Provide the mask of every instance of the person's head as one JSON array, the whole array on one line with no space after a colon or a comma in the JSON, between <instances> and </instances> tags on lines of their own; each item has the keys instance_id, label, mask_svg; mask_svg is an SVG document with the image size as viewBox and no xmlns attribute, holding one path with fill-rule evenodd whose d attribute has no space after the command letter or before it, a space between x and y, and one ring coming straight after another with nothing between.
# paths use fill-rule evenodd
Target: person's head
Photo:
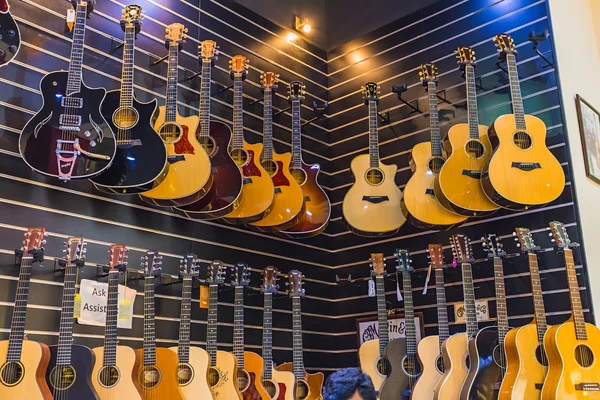
<instances>
[{"instance_id":1,"label":"person's head","mask_svg":"<svg viewBox=\"0 0 600 400\"><path fill-rule=\"evenodd\" d=\"M376 400L376 393L371 378L360 370L360 368L347 368L336 372L329 376L324 385L323 390L323 400Z\"/></svg>"}]
</instances>

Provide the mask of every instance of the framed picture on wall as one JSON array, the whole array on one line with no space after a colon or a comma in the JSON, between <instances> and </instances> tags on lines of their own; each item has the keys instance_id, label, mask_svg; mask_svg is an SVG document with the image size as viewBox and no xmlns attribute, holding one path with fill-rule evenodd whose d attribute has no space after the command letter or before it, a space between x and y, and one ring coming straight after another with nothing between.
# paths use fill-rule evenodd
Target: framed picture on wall
<instances>
[{"instance_id":1,"label":"framed picture on wall","mask_svg":"<svg viewBox=\"0 0 600 400\"><path fill-rule=\"evenodd\" d=\"M357 327L357 337L358 347L360 347L364 342L375 339L379 339L379 328L376 315L375 317L370 317L357 319L356 323ZM406 337L404 313L394 313L388 315L389 333L389 340ZM422 313L415 313L416 334L417 344L424 336L423 316Z\"/></svg>"},{"instance_id":2,"label":"framed picture on wall","mask_svg":"<svg viewBox=\"0 0 600 400\"><path fill-rule=\"evenodd\" d=\"M586 172L587 177L600 185L600 113L580 96L576 95L576 100L581 138L583 150Z\"/></svg>"}]
</instances>

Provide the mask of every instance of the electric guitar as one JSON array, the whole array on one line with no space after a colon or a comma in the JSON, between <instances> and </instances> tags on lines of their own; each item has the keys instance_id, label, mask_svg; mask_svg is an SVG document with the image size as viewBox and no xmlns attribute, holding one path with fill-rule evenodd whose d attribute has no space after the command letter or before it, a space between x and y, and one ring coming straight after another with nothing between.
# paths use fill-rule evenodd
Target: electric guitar
<instances>
[{"instance_id":1,"label":"electric guitar","mask_svg":"<svg viewBox=\"0 0 600 400\"><path fill-rule=\"evenodd\" d=\"M499 206L490 201L485 194L481 185L482 170L492 154L492 147L487 134L487 127L479 124L475 78L475 51L469 47L459 47L456 51L460 66L465 76L466 82L467 108L467 124L453 124L444 143L448 157L435 180L434 192L439 202L450 211L467 216L482 216L497 210Z\"/></svg>"},{"instance_id":2,"label":"electric guitar","mask_svg":"<svg viewBox=\"0 0 600 400\"><path fill-rule=\"evenodd\" d=\"M536 253L540 248L535 245L529 229L523 228L516 228L514 233L522 251L527 253L531 282L535 317L531 323L509 331L505 339L505 345L507 361L507 367L498 398L500 400L525 399L531 398L540 399L542 389L548 368L548 359L543 346L544 336L548 330L538 262Z\"/></svg>"},{"instance_id":3,"label":"electric guitar","mask_svg":"<svg viewBox=\"0 0 600 400\"><path fill-rule=\"evenodd\" d=\"M472 252L469 239L464 234L455 234L450 238L455 262L461 262L464 299L464 305L466 324L466 332L454 334L444 341L442 348L442 354L444 359L445 371L436 389L434 400L459 399L461 394L461 390L469 372L469 366L470 362L468 345L470 340L474 339L478 331L478 325L476 313L475 296L473 281L472 271L470 262L473 260Z\"/></svg>"},{"instance_id":4,"label":"electric guitar","mask_svg":"<svg viewBox=\"0 0 600 400\"><path fill-rule=\"evenodd\" d=\"M28 228L23 240L21 264L11 325L9 340L0 341L0 398L5 399L51 400L53 397L46 382L45 377L50 356L48 346L29 340L24 340L24 332L32 263L43 260L43 249L46 233L44 228Z\"/></svg>"},{"instance_id":5,"label":"electric guitar","mask_svg":"<svg viewBox=\"0 0 600 400\"><path fill-rule=\"evenodd\" d=\"M174 210L190 218L199 219L214 219L222 217L233 211L238 207L241 200L242 186L242 176L236 163L228 150L231 146L232 136L231 129L224 123L212 120L210 116L211 86L211 70L213 62L218 58L218 47L213 40L204 40L199 47L199 55L202 65L199 114L200 122L196 138L209 156L214 180L209 192L206 196L194 203Z\"/></svg>"},{"instance_id":6,"label":"electric guitar","mask_svg":"<svg viewBox=\"0 0 600 400\"><path fill-rule=\"evenodd\" d=\"M402 209L409 222L417 227L425 229L448 229L465 221L467 217L459 215L444 208L435 196L435 181L445 162L444 154L441 143L438 109L437 86L437 67L432 64L422 64L419 73L422 84L427 88L429 100L429 114L431 138L431 142L423 142L414 146L410 154L410 165L413 173L405 188L402 204Z\"/></svg>"},{"instance_id":7,"label":"electric guitar","mask_svg":"<svg viewBox=\"0 0 600 400\"><path fill-rule=\"evenodd\" d=\"M306 238L316 236L325 230L329 222L331 211L331 206L327 195L318 183L318 175L320 171L320 164L307 165L302 159L301 134L301 104L304 98L303 91L305 88L301 82L295 81L290 83L288 88L289 92L288 98L291 104L292 114L292 166L291 170L293 178L301 185L305 206L298 217L298 222L293 226L287 229L279 231L278 234L291 238Z\"/></svg>"},{"instance_id":8,"label":"electric guitar","mask_svg":"<svg viewBox=\"0 0 600 400\"><path fill-rule=\"evenodd\" d=\"M167 26L165 46L168 50L168 66L166 92L166 105L159 107L159 113L155 123L155 128L166 145L169 165L169 169L167 175L159 185L150 190L140 194L142 200L153 205L164 206L183 206L196 202L208 194L213 182L213 178L209 156L194 135L198 126L199 118L194 115L186 117L179 116L177 103L178 75L178 58L187 37L187 29L181 23L175 23Z\"/></svg>"},{"instance_id":9,"label":"electric guitar","mask_svg":"<svg viewBox=\"0 0 600 400\"><path fill-rule=\"evenodd\" d=\"M277 75L271 72L265 72L261 79L264 91L264 108L263 145L260 162L269 175L274 188L274 198L268 213L259 221L252 223L252 227L262 231L268 232L291 228L297 224L305 205L302 189L300 185L292 174L291 163L294 158L290 153L278 154L273 151L272 136L272 94L277 85ZM303 97L303 89L300 85L298 95Z\"/></svg>"},{"instance_id":10,"label":"electric guitar","mask_svg":"<svg viewBox=\"0 0 600 400\"><path fill-rule=\"evenodd\" d=\"M469 341L469 352L470 366L469 373L462 390L461 400L497 399L506 368L505 338L509 330L503 267L502 257L506 254L496 235L488 233L487 237L482 237L482 245L487 252L489 258L493 258L496 296L497 327L488 326L478 331L474 339Z\"/></svg>"},{"instance_id":11,"label":"electric guitar","mask_svg":"<svg viewBox=\"0 0 600 400\"><path fill-rule=\"evenodd\" d=\"M133 372L134 383L143 400L168 399L178 400L182 399L179 390L178 377L176 373L179 364L177 354L167 348L156 348L155 318L155 306L154 293L155 277L160 276L162 269L162 258L156 250L147 250L141 261L142 272L144 276L144 333L143 348L136 350L137 357L141 362Z\"/></svg>"},{"instance_id":12,"label":"electric guitar","mask_svg":"<svg viewBox=\"0 0 600 400\"><path fill-rule=\"evenodd\" d=\"M21 41L19 28L9 11L9 5L7 0L0 0L0 38L1 36L0 45L0 66L6 65L8 63L16 56L20 47Z\"/></svg>"},{"instance_id":13,"label":"electric guitar","mask_svg":"<svg viewBox=\"0 0 600 400\"><path fill-rule=\"evenodd\" d=\"M272 307L273 295L278 293L277 276L277 269L272 266L267 266L263 272L263 283L261 287L261 291L264 296L263 319L263 341L262 357L264 361L264 372L261 380L263 386L269 395L265 399L272 400L296 400L296 377L290 372L284 371L280 371L274 368L272 357Z\"/></svg>"},{"instance_id":14,"label":"electric guitar","mask_svg":"<svg viewBox=\"0 0 600 400\"><path fill-rule=\"evenodd\" d=\"M181 398L186 400L198 398L207 399L212 399L212 394L206 378L209 367L209 360L208 353L202 348L190 346L191 308L192 305L191 298L193 279L198 277L198 265L200 261L195 254L188 253L180 261L180 276L183 280L182 285L182 298L180 316L179 339L178 345L169 349L177 354L179 364L176 371L177 382Z\"/></svg>"},{"instance_id":15,"label":"electric guitar","mask_svg":"<svg viewBox=\"0 0 600 400\"><path fill-rule=\"evenodd\" d=\"M444 342L449 336L449 328L444 276L444 266L443 249L441 244L430 244L428 247L428 256L432 267L435 271L435 280L438 322L439 335L425 337L419 343L417 349L418 358L422 369L422 373L415 385L412 394L414 399L431 400L434 398L436 388L440 381L445 370L445 366L442 354L442 347Z\"/></svg>"},{"instance_id":16,"label":"electric guitar","mask_svg":"<svg viewBox=\"0 0 600 400\"><path fill-rule=\"evenodd\" d=\"M141 7L136 5L127 5L124 10L121 20L121 27L124 31L123 61L121 89L108 92L101 108L102 114L110 126L116 137L117 150L112 165L100 175L91 179L96 188L103 192L111 194L132 194L144 192L160 184L168 172L167 152L165 144L153 127L152 121L157 109L157 103L156 98L148 103L141 103L134 97L134 70L135 40L141 29L143 15Z\"/></svg>"},{"instance_id":17,"label":"electric guitar","mask_svg":"<svg viewBox=\"0 0 600 400\"><path fill-rule=\"evenodd\" d=\"M19 139L19 148L21 155L30 168L39 173L65 181L77 178L91 178L105 171L112 163L116 150L115 136L101 113L101 107L107 91L103 88L90 88L83 83L82 76L86 22L92 7L84 0L72 1L76 9L76 17L73 32L69 71L55 71L44 76L40 84L43 100L43 107L24 127Z\"/></svg>"},{"instance_id":18,"label":"electric guitar","mask_svg":"<svg viewBox=\"0 0 600 400\"><path fill-rule=\"evenodd\" d=\"M92 373L92 383L101 400L140 400L141 398L134 383L135 379L132 375L139 361L135 352L132 348L118 345L117 331L118 321L119 289L119 277L121 272L125 272L127 268L127 254L128 250L124 244L112 244L109 250L109 265L103 268L108 275L107 301L104 346L92 349L95 356L95 362Z\"/></svg>"},{"instance_id":19,"label":"electric guitar","mask_svg":"<svg viewBox=\"0 0 600 400\"><path fill-rule=\"evenodd\" d=\"M571 241L563 224L555 221L550 223L552 234L558 246L564 253L572 312L572 317L565 323L549 328L544 338L544 347L548 355L549 368L541 394L541 400L559 400L574 399L596 400L600 399L600 364L597 360L600 356L600 329L593 325L585 322L576 270L574 262L572 249L579 245Z\"/></svg>"},{"instance_id":20,"label":"electric guitar","mask_svg":"<svg viewBox=\"0 0 600 400\"><path fill-rule=\"evenodd\" d=\"M257 353L244 351L244 287L249 284L250 276L250 271L248 265L240 262L234 265L231 284L235 289L234 320L233 355L235 355L238 365L236 381L238 389L241 393L244 400L259 400L268 398L268 394L262 384L261 379L264 367L264 360Z\"/></svg>"},{"instance_id":21,"label":"electric guitar","mask_svg":"<svg viewBox=\"0 0 600 400\"><path fill-rule=\"evenodd\" d=\"M355 182L345 195L342 206L343 217L347 228L356 234L364 236L387 236L395 234L406 221L405 217L400 208L402 193L395 183L395 176L398 169L396 165L386 165L381 162L379 156L378 131L378 118L377 107L379 100L380 89L378 85L372 82L368 82L362 88L364 102L369 108L369 154L362 154L353 159L350 166Z\"/></svg>"},{"instance_id":22,"label":"electric guitar","mask_svg":"<svg viewBox=\"0 0 600 400\"><path fill-rule=\"evenodd\" d=\"M507 208L518 210L527 209L533 206L541 206L555 200L563 191L565 184L565 176L562 166L546 146L546 127L541 119L524 113L517 67L515 46L512 38L506 34L498 34L494 39L500 51L500 59L505 58L508 67L513 113L498 117L490 127L488 133L495 150L483 172L482 186L487 196L495 203Z\"/></svg>"},{"instance_id":23,"label":"electric guitar","mask_svg":"<svg viewBox=\"0 0 600 400\"><path fill-rule=\"evenodd\" d=\"M77 270L83 266L85 262L86 243L82 237L70 237L65 244L66 255L65 259L66 263L64 270L64 283L58 345L50 346L50 360L46 374L46 380L55 399L75 398L85 400L95 400L99 398L93 387L91 379L92 369L95 362L95 357L91 349L83 345L73 344L73 311Z\"/></svg>"},{"instance_id":24,"label":"electric guitar","mask_svg":"<svg viewBox=\"0 0 600 400\"><path fill-rule=\"evenodd\" d=\"M281 364L276 368L280 371L286 371L293 372L296 379L296 400L318 400L323 399L321 395L324 379L324 373L308 374L304 368L303 356L301 310L301 299L305 294L304 284L303 280L304 276L298 270L293 270L288 273L288 293L292 300L292 307L293 323L292 327L293 333L293 362Z\"/></svg>"},{"instance_id":25,"label":"electric guitar","mask_svg":"<svg viewBox=\"0 0 600 400\"><path fill-rule=\"evenodd\" d=\"M221 261L213 261L209 267L206 281L209 285L209 298L207 324L206 349L209 355L210 364L207 378L212 394L214 400L229 400L238 399L242 400L242 396L237 386L237 381L238 362L236 358L233 354L223 351L217 350L218 310L218 294L219 286L224 283L224 267Z\"/></svg>"}]
</instances>

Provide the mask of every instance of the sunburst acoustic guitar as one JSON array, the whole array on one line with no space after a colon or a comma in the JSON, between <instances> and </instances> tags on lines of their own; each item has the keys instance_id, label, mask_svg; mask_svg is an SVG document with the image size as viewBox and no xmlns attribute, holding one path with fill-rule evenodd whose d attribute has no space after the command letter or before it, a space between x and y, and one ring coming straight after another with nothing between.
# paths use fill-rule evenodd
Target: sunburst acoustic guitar
<instances>
[{"instance_id":1,"label":"sunburst acoustic guitar","mask_svg":"<svg viewBox=\"0 0 600 400\"><path fill-rule=\"evenodd\" d=\"M506 60L509 76L513 113L498 117L490 127L488 134L495 150L483 172L482 184L486 194L493 202L507 208L519 210L527 209L533 206L541 206L555 200L563 191L565 184L565 176L562 166L546 146L546 126L541 119L524 113L523 100L521 94L517 67L515 46L512 38L506 34L498 34L494 39L500 51L500 58Z\"/></svg>"},{"instance_id":2,"label":"sunburst acoustic guitar","mask_svg":"<svg viewBox=\"0 0 600 400\"><path fill-rule=\"evenodd\" d=\"M355 181L353 185L344 197L342 208L344 221L349 230L363 236L387 236L395 234L406 221L405 217L400 208L402 193L395 183L395 178L398 167L394 164L390 165L383 164L379 157L377 105L379 101L380 88L375 82L369 82L364 85L362 89L365 104L369 107L369 154L363 154L356 157L352 160L350 168Z\"/></svg>"}]
</instances>

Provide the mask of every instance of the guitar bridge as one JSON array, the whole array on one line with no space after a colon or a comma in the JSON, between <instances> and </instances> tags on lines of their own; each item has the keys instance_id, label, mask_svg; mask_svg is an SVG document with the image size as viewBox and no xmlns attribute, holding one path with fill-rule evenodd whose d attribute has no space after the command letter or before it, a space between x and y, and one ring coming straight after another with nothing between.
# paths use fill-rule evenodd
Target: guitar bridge
<instances>
[{"instance_id":1,"label":"guitar bridge","mask_svg":"<svg viewBox=\"0 0 600 400\"><path fill-rule=\"evenodd\" d=\"M531 171L537 169L541 169L541 167L540 163L534 163L516 162L512 162L511 168L517 168L524 171Z\"/></svg>"},{"instance_id":2,"label":"guitar bridge","mask_svg":"<svg viewBox=\"0 0 600 400\"><path fill-rule=\"evenodd\" d=\"M583 383L576 384L575 387L577 391L587 391L600 392L600 383L586 382L581 382Z\"/></svg>"},{"instance_id":3,"label":"guitar bridge","mask_svg":"<svg viewBox=\"0 0 600 400\"><path fill-rule=\"evenodd\" d=\"M78 143L78 138L72 141L57 139L57 145L56 152L59 180L67 181L71 179L77 157L81 154L75 148L75 144ZM63 145L72 145L74 150L67 150L63 149Z\"/></svg>"},{"instance_id":4,"label":"guitar bridge","mask_svg":"<svg viewBox=\"0 0 600 400\"><path fill-rule=\"evenodd\" d=\"M389 201L389 197L387 196L363 196L362 200L365 201L367 201L374 204L378 204L383 202L385 201Z\"/></svg>"},{"instance_id":5,"label":"guitar bridge","mask_svg":"<svg viewBox=\"0 0 600 400\"><path fill-rule=\"evenodd\" d=\"M462 172L462 176L463 175L470 177L474 179L480 179L482 178L482 174L481 171L467 170L463 170Z\"/></svg>"}]
</instances>

